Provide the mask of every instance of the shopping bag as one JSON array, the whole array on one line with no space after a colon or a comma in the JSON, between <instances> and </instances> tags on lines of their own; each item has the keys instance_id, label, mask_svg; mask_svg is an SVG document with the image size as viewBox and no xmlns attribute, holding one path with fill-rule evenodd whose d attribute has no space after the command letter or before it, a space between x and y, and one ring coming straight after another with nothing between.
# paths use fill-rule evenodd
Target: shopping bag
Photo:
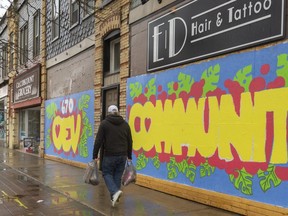
<instances>
[{"instance_id":1,"label":"shopping bag","mask_svg":"<svg viewBox=\"0 0 288 216\"><path fill-rule=\"evenodd\" d=\"M97 163L95 162L94 161L94 165L93 169L92 174L89 180L89 183L93 185L98 185L100 183L99 179L99 175Z\"/></svg>"},{"instance_id":2,"label":"shopping bag","mask_svg":"<svg viewBox=\"0 0 288 216\"><path fill-rule=\"evenodd\" d=\"M133 182L136 182L136 169L133 164L132 161L130 162L127 161L126 164L126 166L122 176L122 184L123 186L127 186L129 184Z\"/></svg>"},{"instance_id":3,"label":"shopping bag","mask_svg":"<svg viewBox=\"0 0 288 216\"><path fill-rule=\"evenodd\" d=\"M92 161L88 163L84 174L83 179L85 183L89 183L89 180L91 176L93 171L94 165L94 163L96 162Z\"/></svg>"},{"instance_id":4,"label":"shopping bag","mask_svg":"<svg viewBox=\"0 0 288 216\"><path fill-rule=\"evenodd\" d=\"M90 162L87 165L83 178L84 182L88 184L97 185L99 184L99 174L97 164L94 160Z\"/></svg>"}]
</instances>

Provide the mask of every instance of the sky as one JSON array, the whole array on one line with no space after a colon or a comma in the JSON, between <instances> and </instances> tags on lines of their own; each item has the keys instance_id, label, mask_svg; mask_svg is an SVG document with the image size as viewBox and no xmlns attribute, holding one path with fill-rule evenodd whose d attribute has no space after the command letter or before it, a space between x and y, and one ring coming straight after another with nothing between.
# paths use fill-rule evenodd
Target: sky
<instances>
[{"instance_id":1,"label":"sky","mask_svg":"<svg viewBox=\"0 0 288 216\"><path fill-rule=\"evenodd\" d=\"M9 0L0 0L0 17L2 17L5 13L10 4Z\"/></svg>"}]
</instances>

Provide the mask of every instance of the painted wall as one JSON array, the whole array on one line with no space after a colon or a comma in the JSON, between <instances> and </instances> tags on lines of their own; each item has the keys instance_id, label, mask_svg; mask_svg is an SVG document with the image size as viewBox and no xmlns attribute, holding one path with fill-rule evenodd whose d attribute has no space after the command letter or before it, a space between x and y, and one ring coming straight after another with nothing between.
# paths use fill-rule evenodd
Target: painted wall
<instances>
[{"instance_id":1,"label":"painted wall","mask_svg":"<svg viewBox=\"0 0 288 216\"><path fill-rule=\"evenodd\" d=\"M86 163L92 160L92 156L94 141L93 133L94 131L94 90L89 90L83 92L45 101L45 151L46 155L56 156L61 158L78 162Z\"/></svg>"},{"instance_id":2,"label":"painted wall","mask_svg":"<svg viewBox=\"0 0 288 216\"><path fill-rule=\"evenodd\" d=\"M127 84L127 117L132 130L134 158L138 173L182 184L244 198L256 201L288 208L287 198L288 178L288 88L288 44L284 43L259 50L238 54L234 54L218 59L166 70L160 73L142 75L130 78Z\"/></svg>"}]
</instances>

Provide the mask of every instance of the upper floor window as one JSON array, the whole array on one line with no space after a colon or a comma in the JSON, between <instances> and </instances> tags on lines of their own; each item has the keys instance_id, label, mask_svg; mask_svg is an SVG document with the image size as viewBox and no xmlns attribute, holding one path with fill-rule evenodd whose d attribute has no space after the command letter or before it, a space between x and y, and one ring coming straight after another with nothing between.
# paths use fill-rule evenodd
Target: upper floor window
<instances>
[{"instance_id":1,"label":"upper floor window","mask_svg":"<svg viewBox=\"0 0 288 216\"><path fill-rule=\"evenodd\" d=\"M39 55L40 53L40 14L38 10L34 16L33 21L33 57L35 57Z\"/></svg>"},{"instance_id":2,"label":"upper floor window","mask_svg":"<svg viewBox=\"0 0 288 216\"><path fill-rule=\"evenodd\" d=\"M13 31L10 35L9 44L9 54L10 52L9 61L9 69L12 70L13 68L14 55L15 51L14 40L14 34Z\"/></svg>"},{"instance_id":3,"label":"upper floor window","mask_svg":"<svg viewBox=\"0 0 288 216\"><path fill-rule=\"evenodd\" d=\"M79 1L77 0L71 0L70 5L70 26L72 26L78 23L79 21L79 10L80 6L79 5Z\"/></svg>"},{"instance_id":4,"label":"upper floor window","mask_svg":"<svg viewBox=\"0 0 288 216\"><path fill-rule=\"evenodd\" d=\"M28 26L26 23L20 30L20 64L25 64L28 60Z\"/></svg>"},{"instance_id":5,"label":"upper floor window","mask_svg":"<svg viewBox=\"0 0 288 216\"><path fill-rule=\"evenodd\" d=\"M95 1L93 0L84 0L83 3L84 17L90 15L94 12Z\"/></svg>"},{"instance_id":6,"label":"upper floor window","mask_svg":"<svg viewBox=\"0 0 288 216\"><path fill-rule=\"evenodd\" d=\"M54 39L59 37L60 18L59 14L60 14L59 0L52 0L52 38Z\"/></svg>"},{"instance_id":7,"label":"upper floor window","mask_svg":"<svg viewBox=\"0 0 288 216\"><path fill-rule=\"evenodd\" d=\"M115 73L120 72L120 32L121 31L117 30L108 35L104 40L104 63L103 61L104 68L104 72L106 75Z\"/></svg>"},{"instance_id":8,"label":"upper floor window","mask_svg":"<svg viewBox=\"0 0 288 216\"><path fill-rule=\"evenodd\" d=\"M8 54L7 44L3 43L1 51L1 73L2 71L1 75L2 79L6 77L7 75L7 65L8 61L7 52Z\"/></svg>"}]
</instances>

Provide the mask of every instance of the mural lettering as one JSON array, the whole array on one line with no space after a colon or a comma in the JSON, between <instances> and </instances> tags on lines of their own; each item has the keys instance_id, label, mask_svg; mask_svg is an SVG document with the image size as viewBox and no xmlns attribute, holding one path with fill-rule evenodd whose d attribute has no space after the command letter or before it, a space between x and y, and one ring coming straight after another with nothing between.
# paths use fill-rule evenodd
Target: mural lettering
<instances>
[{"instance_id":1,"label":"mural lettering","mask_svg":"<svg viewBox=\"0 0 288 216\"><path fill-rule=\"evenodd\" d=\"M228 176L233 188L246 195L253 196L256 184L265 192L272 189L276 190L278 195L284 190L278 189L284 182L288 182L288 87L288 54L284 51L288 49L288 44L283 44L274 47L227 57L218 60L171 69L164 72L131 78L128 80L127 113L128 121L131 127L134 153L137 157L136 166L139 172L157 176L166 173L166 178L181 183L183 174L191 183L196 183L198 187L211 188L211 184L206 185L198 178L211 177L222 169ZM275 204L276 197L271 196L263 198L269 203ZM214 189L224 193L231 193L226 187ZM226 181L226 176L217 176L217 180ZM151 170L150 162L158 172ZM278 199L277 204L282 203L282 199ZM269 8L269 4L265 3L265 7Z\"/></svg>"},{"instance_id":2,"label":"mural lettering","mask_svg":"<svg viewBox=\"0 0 288 216\"><path fill-rule=\"evenodd\" d=\"M50 154L59 156L63 153L67 157L77 158L76 160L88 162L89 158L88 158L92 151L92 145L88 145L88 143L93 144L93 123L90 122L93 120L93 101L90 99L93 98L93 91L90 92L81 93L67 97L54 99L47 101L46 105L45 134L46 139L45 140L46 152L51 153Z\"/></svg>"}]
</instances>

